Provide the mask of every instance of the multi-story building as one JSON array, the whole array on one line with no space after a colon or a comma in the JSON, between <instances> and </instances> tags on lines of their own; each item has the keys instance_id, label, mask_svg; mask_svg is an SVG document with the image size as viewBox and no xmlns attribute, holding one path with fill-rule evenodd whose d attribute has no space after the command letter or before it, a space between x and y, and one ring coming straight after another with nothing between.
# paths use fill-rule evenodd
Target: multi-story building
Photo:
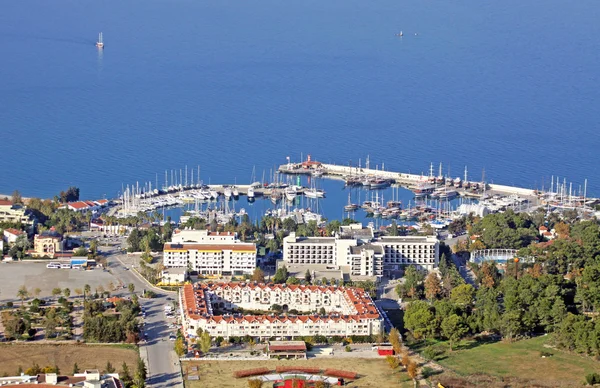
<instances>
[{"instance_id":1,"label":"multi-story building","mask_svg":"<svg viewBox=\"0 0 600 388\"><path fill-rule=\"evenodd\" d=\"M18 204L14 204L8 200L0 200L0 222L4 222L19 223L26 225L33 225L34 220L30 212L26 207Z\"/></svg>"},{"instance_id":2,"label":"multi-story building","mask_svg":"<svg viewBox=\"0 0 600 388\"><path fill-rule=\"evenodd\" d=\"M399 237L385 236L378 239L374 244L380 245L384 249L383 265L386 270L395 270L400 269L400 266L410 265L414 265L427 270L432 270L437 267L439 259L439 242L435 236L403 236Z\"/></svg>"},{"instance_id":3,"label":"multi-story building","mask_svg":"<svg viewBox=\"0 0 600 388\"><path fill-rule=\"evenodd\" d=\"M298 265L309 265L320 264L338 266L343 269L347 269L351 275L372 276L379 276L400 269L401 266L414 265L422 269L433 270L438 265L439 245L436 236L417 236L381 237L375 238L371 228L364 228L359 223L351 226L340 228L340 233L333 237L299 237L292 233L283 240L283 259L286 263Z\"/></svg>"},{"instance_id":4,"label":"multi-story building","mask_svg":"<svg viewBox=\"0 0 600 388\"><path fill-rule=\"evenodd\" d=\"M226 283L212 284L198 283L194 285L185 285L180 293L180 310L185 334L189 336L195 336L197 329L201 328L212 336L230 337L247 335L260 338L281 337L292 339L297 336L313 336L317 335L330 336L375 335L383 331L383 320L370 296L363 289L342 287L243 283ZM284 314L247 315L235 313L236 309L269 311L274 304L282 307ZM285 314L288 310L296 310L298 314ZM216 315L214 311L219 311L223 315Z\"/></svg>"},{"instance_id":5,"label":"multi-story building","mask_svg":"<svg viewBox=\"0 0 600 388\"><path fill-rule=\"evenodd\" d=\"M41 257L46 256L53 258L64 250L64 241L62 235L56 232L48 231L42 233L34 235L34 249L32 253L33 256Z\"/></svg>"},{"instance_id":6,"label":"multi-story building","mask_svg":"<svg viewBox=\"0 0 600 388\"><path fill-rule=\"evenodd\" d=\"M257 266L257 250L255 244L240 242L234 234L226 232L221 233L204 230L180 230L175 232L170 243L164 245L163 265L168 268L189 268L203 275L234 275L251 274Z\"/></svg>"}]
</instances>

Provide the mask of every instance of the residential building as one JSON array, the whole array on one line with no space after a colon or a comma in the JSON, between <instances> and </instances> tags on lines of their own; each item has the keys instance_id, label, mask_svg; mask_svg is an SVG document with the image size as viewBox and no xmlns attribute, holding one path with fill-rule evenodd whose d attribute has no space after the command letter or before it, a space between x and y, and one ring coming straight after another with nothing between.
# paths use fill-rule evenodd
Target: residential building
<instances>
[{"instance_id":1,"label":"residential building","mask_svg":"<svg viewBox=\"0 0 600 388\"><path fill-rule=\"evenodd\" d=\"M312 336L319 335L328 336L375 335L381 332L383 325L383 319L371 298L363 289L346 287L245 283L199 283L185 285L180 292L180 310L185 336L194 337L199 327L214 337L221 336L226 338L247 335L260 338L281 337L285 339L292 339L298 336ZM266 313L275 304L280 305L284 311L296 310L298 314L286 314L278 315ZM265 315L246 315L235 313L236 309L257 310L265 311ZM216 310L228 312L222 315L214 314ZM322 309L326 313L322 315L315 313Z\"/></svg>"},{"instance_id":2,"label":"residential building","mask_svg":"<svg viewBox=\"0 0 600 388\"><path fill-rule=\"evenodd\" d=\"M110 201L106 199L101 199L95 201L85 200L73 202L70 202L62 206L62 207L78 212L86 212L90 211L94 214L103 208L108 206L110 203Z\"/></svg>"},{"instance_id":3,"label":"residential building","mask_svg":"<svg viewBox=\"0 0 600 388\"><path fill-rule=\"evenodd\" d=\"M47 256L53 258L60 254L64 249L64 241L62 235L56 232L51 231L41 232L43 233L34 235L34 248L32 254L34 256L40 257Z\"/></svg>"},{"instance_id":4,"label":"residential building","mask_svg":"<svg viewBox=\"0 0 600 388\"><path fill-rule=\"evenodd\" d=\"M34 220L31 214L24 205L14 204L8 200L0 200L0 222L5 222L20 223L26 225L33 225Z\"/></svg>"},{"instance_id":5,"label":"residential building","mask_svg":"<svg viewBox=\"0 0 600 388\"><path fill-rule=\"evenodd\" d=\"M235 234L227 232L210 232L206 230L187 230L175 230L171 242L164 244L163 265L167 268L186 268L195 271L202 275L234 275L251 274L257 266L257 250L255 244L241 242Z\"/></svg>"},{"instance_id":6,"label":"residential building","mask_svg":"<svg viewBox=\"0 0 600 388\"><path fill-rule=\"evenodd\" d=\"M430 271L437 267L439 254L439 242L435 236L391 236L375 237L372 228L364 228L359 223L348 227L341 227L339 233L334 237L299 237L292 233L283 239L283 259L285 263L300 265L314 265L318 264L338 267L348 272L352 275L371 276L381 276L400 269L402 266L411 265Z\"/></svg>"},{"instance_id":7,"label":"residential building","mask_svg":"<svg viewBox=\"0 0 600 388\"><path fill-rule=\"evenodd\" d=\"M406 265L414 265L422 269L430 271L437 267L439 262L439 242L435 236L382 236L373 243L381 246L384 250L383 266L385 271L397 270Z\"/></svg>"},{"instance_id":8,"label":"residential building","mask_svg":"<svg viewBox=\"0 0 600 388\"><path fill-rule=\"evenodd\" d=\"M25 375L4 377L0 377L0 386L5 387L32 388L53 388L57 387L98 388L122 388L123 384L119 379L119 374L115 373L102 374L96 370L87 370L82 373L77 373L71 376L61 375L54 373L39 374L34 376Z\"/></svg>"},{"instance_id":9,"label":"residential building","mask_svg":"<svg viewBox=\"0 0 600 388\"><path fill-rule=\"evenodd\" d=\"M161 273L162 284L169 284L167 285L176 284L183 284L187 277L187 272L188 272L187 268L167 268L169 269L164 269Z\"/></svg>"},{"instance_id":10,"label":"residential building","mask_svg":"<svg viewBox=\"0 0 600 388\"><path fill-rule=\"evenodd\" d=\"M15 242L20 235L24 234L24 232L12 228L8 228L3 231L3 238L7 243L11 244Z\"/></svg>"}]
</instances>

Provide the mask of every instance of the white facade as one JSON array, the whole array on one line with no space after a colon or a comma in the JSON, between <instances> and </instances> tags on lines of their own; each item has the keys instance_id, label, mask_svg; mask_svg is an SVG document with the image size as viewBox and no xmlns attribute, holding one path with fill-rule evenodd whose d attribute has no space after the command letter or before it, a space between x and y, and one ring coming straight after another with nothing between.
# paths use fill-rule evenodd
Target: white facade
<instances>
[{"instance_id":1,"label":"white facade","mask_svg":"<svg viewBox=\"0 0 600 388\"><path fill-rule=\"evenodd\" d=\"M382 319L369 295L361 289L336 287L298 286L232 283L208 284L185 285L180 294L181 315L185 334L193 337L199 327L212 335L226 337L247 335L261 338L307 336L321 335L326 336L377 335L382 329ZM214 315L212 311L230 311L235 308L239 308L268 311L273 304L278 304L286 310L294 309L308 315L248 315L236 314ZM325 309L326 315L316 315L321 308Z\"/></svg>"},{"instance_id":2,"label":"white facade","mask_svg":"<svg viewBox=\"0 0 600 388\"><path fill-rule=\"evenodd\" d=\"M234 234L228 233L212 233L205 230L183 230L175 233L171 242L164 245L163 265L167 268L189 268L198 272L202 275L231 275L252 274L257 265L256 250L256 244L243 243L238 240Z\"/></svg>"},{"instance_id":3,"label":"white facade","mask_svg":"<svg viewBox=\"0 0 600 388\"><path fill-rule=\"evenodd\" d=\"M381 245L384 250L383 266L385 270L399 270L401 265L414 265L420 268L430 271L438 266L439 256L439 242L435 236L416 236L396 237L386 236L376 240L373 244Z\"/></svg>"},{"instance_id":4,"label":"white facade","mask_svg":"<svg viewBox=\"0 0 600 388\"><path fill-rule=\"evenodd\" d=\"M374 276L382 275L389 271L399 270L401 266L412 265L430 271L437 267L439 254L439 242L435 236L419 236L379 237L365 244L366 239L356 236L359 232L354 229L354 235L347 235L332 237L297 237L293 232L283 240L283 260L289 264L302 265L322 264L340 266L349 266L351 275Z\"/></svg>"}]
</instances>

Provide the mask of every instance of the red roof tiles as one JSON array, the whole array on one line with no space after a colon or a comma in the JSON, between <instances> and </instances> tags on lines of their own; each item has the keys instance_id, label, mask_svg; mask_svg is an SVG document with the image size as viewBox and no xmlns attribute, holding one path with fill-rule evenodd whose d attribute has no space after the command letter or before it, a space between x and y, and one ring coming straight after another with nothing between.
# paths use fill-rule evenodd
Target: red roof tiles
<instances>
[{"instance_id":1,"label":"red roof tiles","mask_svg":"<svg viewBox=\"0 0 600 388\"><path fill-rule=\"evenodd\" d=\"M280 322L288 321L293 322L301 321L305 323L309 320L314 322L321 321L328 321L351 320L358 321L362 319L379 319L379 313L368 293L360 288L341 287L274 284L230 283L199 283L195 286L188 284L183 287L183 304L185 314L192 319L206 318L217 323L224 321L229 322L255 322L259 321ZM347 302L355 310L355 314L345 314L341 312L325 316L313 315L279 316L262 315L258 316L218 316L212 315L212 308L210 304L210 294L218 289L237 289L245 288L276 289L288 289L294 292L329 292L342 291Z\"/></svg>"}]
</instances>

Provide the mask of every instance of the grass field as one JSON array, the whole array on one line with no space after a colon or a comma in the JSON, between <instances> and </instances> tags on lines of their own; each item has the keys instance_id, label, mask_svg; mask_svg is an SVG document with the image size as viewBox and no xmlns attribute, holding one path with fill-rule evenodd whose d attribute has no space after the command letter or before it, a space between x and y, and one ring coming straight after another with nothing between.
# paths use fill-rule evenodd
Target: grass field
<instances>
[{"instance_id":1,"label":"grass field","mask_svg":"<svg viewBox=\"0 0 600 388\"><path fill-rule=\"evenodd\" d=\"M306 360L291 360L247 361L195 361L187 362L183 365L184 379L187 379L187 372L191 366L198 366L198 372L189 372L200 376L198 381L185 381L186 388L248 388L247 378L236 379L233 375L234 371L264 367L274 370L279 365L295 365L307 367L314 367L339 369L358 372L361 377L348 386L364 388L373 387L412 387L414 383L408 381L407 373L391 370L384 359L334 358L315 358Z\"/></svg>"},{"instance_id":2,"label":"grass field","mask_svg":"<svg viewBox=\"0 0 600 388\"><path fill-rule=\"evenodd\" d=\"M474 347L475 343L464 342L460 344L463 350L456 350L447 354L438 361L441 365L454 371L458 376L479 375L483 374L495 377L499 380L504 379L516 379L526 386L567 387L579 386L583 383L585 374L600 371L600 363L590 358L580 356L559 350L543 347L549 337L543 336L536 338L509 343L502 342L483 344ZM551 352L552 356L544 358L540 356L540 351Z\"/></svg>"},{"instance_id":3,"label":"grass field","mask_svg":"<svg viewBox=\"0 0 600 388\"><path fill-rule=\"evenodd\" d=\"M80 370L89 369L95 369L104 370L108 360L120 373L122 363L126 362L133 374L138 356L137 349L125 346L70 344L20 344L0 344L0 374L16 375L19 367L25 370L37 363L41 367L58 365L61 374L72 374L74 363L77 363Z\"/></svg>"}]
</instances>

